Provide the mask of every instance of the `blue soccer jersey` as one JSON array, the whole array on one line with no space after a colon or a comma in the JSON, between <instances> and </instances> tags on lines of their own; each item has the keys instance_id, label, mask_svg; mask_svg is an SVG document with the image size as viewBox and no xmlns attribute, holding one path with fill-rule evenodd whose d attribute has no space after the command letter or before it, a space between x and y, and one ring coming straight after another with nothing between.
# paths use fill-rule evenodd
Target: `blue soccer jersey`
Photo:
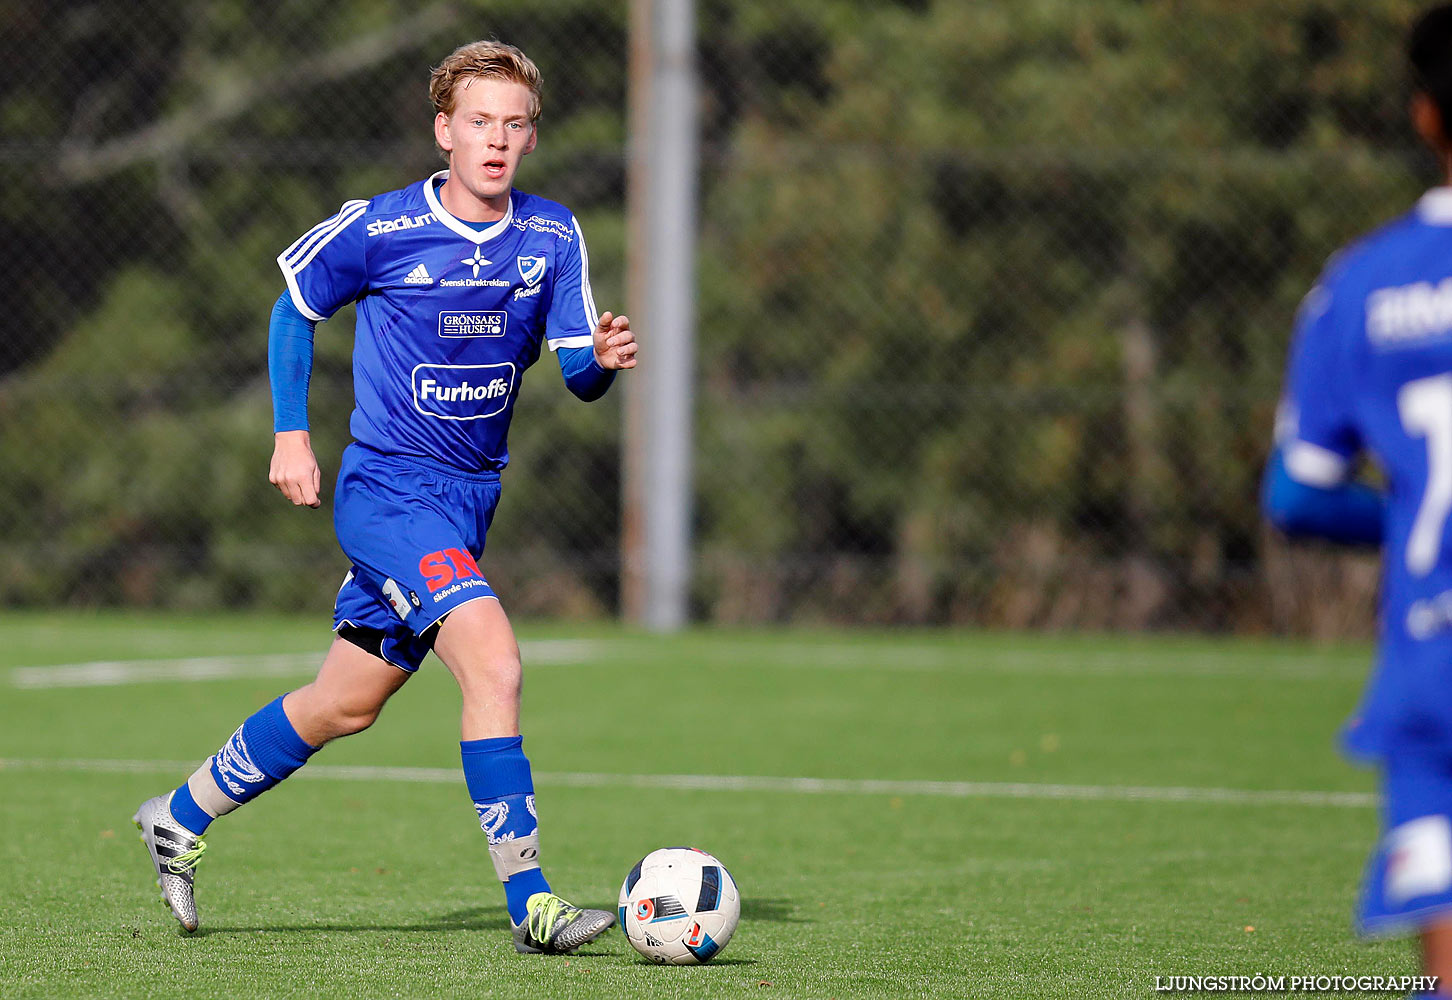
<instances>
[{"instance_id":1,"label":"blue soccer jersey","mask_svg":"<svg viewBox=\"0 0 1452 1000\"><path fill-rule=\"evenodd\" d=\"M1346 730L1348 748L1362 756L1385 757L1410 746L1452 749L1452 555L1446 530L1452 509L1452 188L1438 188L1424 196L1414 210L1337 254L1302 304L1276 433L1288 476L1308 486L1328 488L1345 482L1359 453L1366 452L1379 464L1387 480L1378 660L1359 711Z\"/></svg>"},{"instance_id":2,"label":"blue soccer jersey","mask_svg":"<svg viewBox=\"0 0 1452 1000\"><path fill-rule=\"evenodd\" d=\"M538 359L543 341L551 349L590 346L598 317L590 289L587 252L579 224L565 207L515 190L504 218L492 224L471 224L455 218L440 203L437 190L449 174L444 170L428 179L366 201L347 201L336 215L313 228L277 258L294 304L305 317L320 322L349 302L358 302L354 358L355 406L349 427L356 442L382 453L423 458L466 472L498 472L508 463L507 432L524 371Z\"/></svg>"}]
</instances>

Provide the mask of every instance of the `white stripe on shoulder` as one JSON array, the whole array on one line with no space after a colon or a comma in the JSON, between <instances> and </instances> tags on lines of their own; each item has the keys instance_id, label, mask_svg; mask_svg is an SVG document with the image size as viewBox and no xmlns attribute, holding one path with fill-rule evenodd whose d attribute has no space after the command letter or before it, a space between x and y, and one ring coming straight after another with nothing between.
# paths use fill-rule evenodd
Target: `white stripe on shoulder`
<instances>
[{"instance_id":1,"label":"white stripe on shoulder","mask_svg":"<svg viewBox=\"0 0 1452 1000\"><path fill-rule=\"evenodd\" d=\"M1432 225L1452 225L1452 188L1444 187L1434 187L1426 192L1418 202L1416 208L1419 216L1423 222Z\"/></svg>"},{"instance_id":2,"label":"white stripe on shoulder","mask_svg":"<svg viewBox=\"0 0 1452 1000\"><path fill-rule=\"evenodd\" d=\"M306 302L296 279L295 272L289 268L281 256L277 260L285 279L291 300L300 313L308 319L314 322L324 322L328 317L324 316L315 310Z\"/></svg>"},{"instance_id":3,"label":"white stripe on shoulder","mask_svg":"<svg viewBox=\"0 0 1452 1000\"><path fill-rule=\"evenodd\" d=\"M560 338L547 339L547 345L550 351L556 351L562 348L571 348L588 347L593 345L593 335L577 335Z\"/></svg>"},{"instance_id":4,"label":"white stripe on shoulder","mask_svg":"<svg viewBox=\"0 0 1452 1000\"><path fill-rule=\"evenodd\" d=\"M357 202L345 213L340 213L339 221L325 233L319 235L305 255L300 259L296 259L292 266L295 271L300 271L307 266L328 243L345 230L355 221L363 216L367 208L368 202Z\"/></svg>"},{"instance_id":5,"label":"white stripe on shoulder","mask_svg":"<svg viewBox=\"0 0 1452 1000\"><path fill-rule=\"evenodd\" d=\"M323 245L366 210L368 202L363 200L349 200L343 204L338 213L315 226L291 245L280 255L279 260L286 258L295 269L301 269L306 263L297 263L302 257L315 252L315 247Z\"/></svg>"},{"instance_id":6,"label":"white stripe on shoulder","mask_svg":"<svg viewBox=\"0 0 1452 1000\"><path fill-rule=\"evenodd\" d=\"M328 243L366 212L369 202L362 200L350 200L344 204L337 214L312 229L276 258L278 265L284 276L293 303L305 317L315 322L322 322L327 318L309 305L304 298L296 278L297 273L304 269Z\"/></svg>"},{"instance_id":7,"label":"white stripe on shoulder","mask_svg":"<svg viewBox=\"0 0 1452 1000\"><path fill-rule=\"evenodd\" d=\"M1305 441L1297 440L1284 445L1284 461L1287 474L1296 481L1308 486L1327 488L1336 486L1345 481L1349 468L1348 460L1331 450Z\"/></svg>"},{"instance_id":8,"label":"white stripe on shoulder","mask_svg":"<svg viewBox=\"0 0 1452 1000\"><path fill-rule=\"evenodd\" d=\"M588 253L583 233L577 219L572 214L571 221L579 242L581 261L581 289L587 327L592 330L598 325L599 315L593 296L589 274Z\"/></svg>"},{"instance_id":9,"label":"white stripe on shoulder","mask_svg":"<svg viewBox=\"0 0 1452 1000\"><path fill-rule=\"evenodd\" d=\"M300 237L284 251L283 255L292 256L319 234L336 224L339 217L347 211L352 200L343 204L338 212L315 225Z\"/></svg>"}]
</instances>

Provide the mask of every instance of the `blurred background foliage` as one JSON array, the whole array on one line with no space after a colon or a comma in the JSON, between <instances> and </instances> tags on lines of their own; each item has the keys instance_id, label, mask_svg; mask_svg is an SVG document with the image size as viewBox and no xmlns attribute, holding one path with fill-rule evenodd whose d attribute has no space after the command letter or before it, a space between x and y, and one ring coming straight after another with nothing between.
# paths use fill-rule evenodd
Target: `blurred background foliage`
<instances>
[{"instance_id":1,"label":"blurred background foliage","mask_svg":"<svg viewBox=\"0 0 1452 1000\"><path fill-rule=\"evenodd\" d=\"M697 1L703 98L694 611L703 620L968 623L1000 626L1367 632L1376 571L1370 558L1288 548L1261 526L1256 498L1294 308L1333 249L1409 205L1436 177L1406 124L1402 37L1418 7L1405 2L1122 0L982 4L931 0ZM274 256L343 201L402 186L441 167L429 130L427 71L460 42L493 36L518 44L540 64L547 87L539 147L520 172L520 187L567 203L582 220L600 308L624 309L627 7L602 0L397 5L376 0L12 3L0 7L0 397L0 603L326 609L345 568L327 512L294 511L266 483L272 420L266 370L266 316L282 285ZM526 381L486 571L516 613L569 619L613 615L618 607L620 392L585 407L565 393L548 355ZM319 328L311 413L325 480L336 470L350 407L351 307Z\"/></svg>"}]
</instances>

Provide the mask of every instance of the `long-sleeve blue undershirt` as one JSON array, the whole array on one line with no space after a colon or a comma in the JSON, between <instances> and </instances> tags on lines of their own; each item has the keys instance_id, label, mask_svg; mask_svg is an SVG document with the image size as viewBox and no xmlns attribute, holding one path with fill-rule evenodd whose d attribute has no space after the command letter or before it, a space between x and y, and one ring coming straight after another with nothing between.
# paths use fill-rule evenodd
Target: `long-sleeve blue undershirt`
<instances>
[{"instance_id":1,"label":"long-sleeve blue undershirt","mask_svg":"<svg viewBox=\"0 0 1452 1000\"><path fill-rule=\"evenodd\" d=\"M570 391L583 401L590 402L600 398L613 384L616 371L604 369L598 363L592 346L574 348L561 347L557 351L558 359L564 380Z\"/></svg>"},{"instance_id":2,"label":"long-sleeve blue undershirt","mask_svg":"<svg viewBox=\"0 0 1452 1000\"><path fill-rule=\"evenodd\" d=\"M269 371L274 409L274 431L308 430L307 404L313 358L315 323L298 311L288 292L282 292L273 308L269 328ZM557 355L566 386L581 400L588 402L601 398L612 384L616 373L599 366L592 346L574 348L559 348Z\"/></svg>"},{"instance_id":3,"label":"long-sleeve blue undershirt","mask_svg":"<svg viewBox=\"0 0 1452 1000\"><path fill-rule=\"evenodd\" d=\"M1286 469L1281 449L1277 447L1273 451L1268 462L1261 494L1262 507L1268 519L1286 535L1319 537L1343 544L1380 544L1384 536L1385 498L1382 492L1364 483L1347 482L1331 488L1321 488L1307 485L1292 479Z\"/></svg>"},{"instance_id":4,"label":"long-sleeve blue undershirt","mask_svg":"<svg viewBox=\"0 0 1452 1000\"><path fill-rule=\"evenodd\" d=\"M315 323L298 311L288 292L283 292L273 307L269 329L269 371L274 409L274 429L276 433L308 429L307 403L313 357Z\"/></svg>"}]
</instances>

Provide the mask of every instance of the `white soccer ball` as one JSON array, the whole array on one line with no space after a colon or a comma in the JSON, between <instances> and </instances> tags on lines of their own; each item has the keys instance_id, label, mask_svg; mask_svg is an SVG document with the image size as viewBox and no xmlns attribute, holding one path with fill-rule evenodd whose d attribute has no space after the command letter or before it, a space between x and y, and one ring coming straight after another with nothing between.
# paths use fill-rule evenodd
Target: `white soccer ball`
<instances>
[{"instance_id":1,"label":"white soccer ball","mask_svg":"<svg viewBox=\"0 0 1452 1000\"><path fill-rule=\"evenodd\" d=\"M633 948L655 963L685 965L706 963L726 946L739 923L740 897L735 882L720 861L711 855L695 848L677 847L653 851L633 867L623 883L619 897L619 923Z\"/></svg>"}]
</instances>

